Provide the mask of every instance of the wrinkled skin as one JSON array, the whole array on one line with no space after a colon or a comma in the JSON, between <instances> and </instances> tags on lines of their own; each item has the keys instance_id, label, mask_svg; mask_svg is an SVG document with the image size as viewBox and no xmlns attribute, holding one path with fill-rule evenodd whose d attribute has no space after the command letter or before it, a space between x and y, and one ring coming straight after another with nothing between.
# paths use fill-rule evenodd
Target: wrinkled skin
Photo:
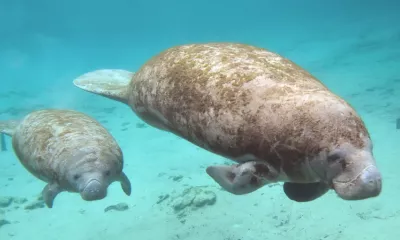
<instances>
[{"instance_id":1,"label":"wrinkled skin","mask_svg":"<svg viewBox=\"0 0 400 240\"><path fill-rule=\"evenodd\" d=\"M109 185L115 181L119 181L123 190L127 195L131 195L131 185L127 177L120 169L118 164L111 164L117 161L110 159L117 156L105 155L101 157L108 159L102 159L94 158L93 155L82 152L71 158L68 162L74 162L77 164L69 164L66 168L66 172L65 176L60 175L59 181L48 184L48 187L42 192L46 203L50 208L53 204L53 201L57 194L63 191L76 192L80 194L83 200L89 201L100 200L106 197Z\"/></svg>"},{"instance_id":2,"label":"wrinkled skin","mask_svg":"<svg viewBox=\"0 0 400 240\"><path fill-rule=\"evenodd\" d=\"M79 193L84 200L90 201L102 199L107 196L107 188L113 181L119 181L123 190L127 195L131 195L131 185L129 180L123 172L123 154L118 144L111 134L99 123L94 119L85 114L73 110L55 109L45 109L31 112L20 121L0 122L0 130L12 137L13 150L23 166L36 177L47 183L42 192L43 198L47 206L51 209L56 196L63 191Z\"/></svg>"},{"instance_id":3,"label":"wrinkled skin","mask_svg":"<svg viewBox=\"0 0 400 240\"><path fill-rule=\"evenodd\" d=\"M284 191L289 198L295 201L311 201L321 196L332 188L342 199L351 200L364 199L380 195L382 185L382 179L373 157L371 140L367 129L363 121L352 106L343 99L329 90L324 84L307 71L285 57L262 48L238 43L228 43L206 43L182 45L170 48L151 58L134 73L118 69L103 69L87 73L74 80L74 84L81 89L119 101L130 106L133 112L146 123L154 127L174 134L204 149L236 162L236 165L209 166L206 171L222 188L234 194L246 194L252 192L269 183L284 182Z\"/></svg>"}]
</instances>

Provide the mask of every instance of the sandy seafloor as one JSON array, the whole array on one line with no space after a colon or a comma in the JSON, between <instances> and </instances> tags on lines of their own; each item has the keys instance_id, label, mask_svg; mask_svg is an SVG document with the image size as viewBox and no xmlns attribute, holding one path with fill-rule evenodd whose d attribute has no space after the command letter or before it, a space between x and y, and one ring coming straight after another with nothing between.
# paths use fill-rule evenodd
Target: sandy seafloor
<instances>
[{"instance_id":1,"label":"sandy seafloor","mask_svg":"<svg viewBox=\"0 0 400 240\"><path fill-rule=\"evenodd\" d=\"M132 183L132 195L128 197L124 195L118 183L111 184L107 199L94 202L84 202L77 194L63 193L58 196L52 209L41 206L30 211L24 208L36 200L45 184L32 176L20 165L11 149L10 139L6 138L8 151L0 152L0 198L12 197L13 201L0 209L0 222L8 223L0 226L0 239L24 240L28 239L69 240L137 239L142 240L262 240L266 239L349 240L397 239L400 233L400 184L399 180L400 130L396 130L396 119L400 117L400 28L377 26L370 26L337 34L330 32L316 34L307 38L285 40L280 44L280 39L270 40L272 48L302 65L328 85L332 90L346 99L357 109L369 128L374 144L374 152L383 176L383 192L378 198L354 202L341 200L332 191L315 201L303 204L292 202L285 197L280 183L265 187L253 193L242 196L234 196L220 189L217 185L205 172L206 165L223 164L227 160L207 152L173 135L153 128L140 121L127 106L76 89L72 84L72 79L82 73L97 68L118 67L125 68L148 60L135 53L135 49L112 49L95 57L104 59L100 64L88 63L82 66L89 57L80 59L72 57L56 61L58 65L52 74L46 74L51 68L44 68L34 74L25 73L25 79L15 78L23 84L2 88L0 92L0 119L19 118L31 110L49 107L71 108L85 112L103 123L117 139L125 155L125 170ZM201 207L188 207L179 213L174 212L172 199L190 187L198 187L213 192L216 197L215 203ZM19 67L32 61L24 50L3 50L0 59L3 65L17 72ZM46 52L55 59L57 54L51 52L64 51L57 38L38 36L39 40L51 45ZM123 211L104 211L107 206L124 203L129 207ZM113 62L115 55L104 61L105 54L116 50L121 56L118 63ZM267 39L261 37L251 43L270 48ZM23 87L28 82L39 82L40 78L47 79L47 84L32 84L33 87ZM58 83L51 84L51 77L57 76ZM52 61L47 61L42 64L51 66ZM167 199L158 203L161 198L167 195ZM102 51L100 47L92 51Z\"/></svg>"}]
</instances>

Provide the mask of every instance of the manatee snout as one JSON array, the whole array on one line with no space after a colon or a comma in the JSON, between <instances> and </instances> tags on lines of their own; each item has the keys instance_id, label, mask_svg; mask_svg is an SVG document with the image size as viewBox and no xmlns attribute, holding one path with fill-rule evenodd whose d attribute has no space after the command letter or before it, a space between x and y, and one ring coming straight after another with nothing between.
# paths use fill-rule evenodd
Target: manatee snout
<instances>
[{"instance_id":1,"label":"manatee snout","mask_svg":"<svg viewBox=\"0 0 400 240\"><path fill-rule=\"evenodd\" d=\"M90 179L88 182L80 192L81 198L87 201L91 201L98 200L105 198L107 195L107 190L108 184L106 184L96 179Z\"/></svg>"},{"instance_id":2,"label":"manatee snout","mask_svg":"<svg viewBox=\"0 0 400 240\"><path fill-rule=\"evenodd\" d=\"M370 165L364 169L353 179L349 181L344 182L338 181L333 180L333 187L336 192L342 199L349 200L360 200L374 197L378 196L381 192L382 188L382 177L380 172L375 165Z\"/></svg>"},{"instance_id":3,"label":"manatee snout","mask_svg":"<svg viewBox=\"0 0 400 240\"><path fill-rule=\"evenodd\" d=\"M124 172L118 173L114 170L108 170L106 171L92 171L88 172L78 175L80 177L74 179L72 182L72 185L75 185L75 189L79 192L83 200L89 201L100 200L107 196L107 190L110 184L111 184L115 181L119 181L123 190L128 197L131 193L131 184ZM77 174L73 175L77 176Z\"/></svg>"}]
</instances>

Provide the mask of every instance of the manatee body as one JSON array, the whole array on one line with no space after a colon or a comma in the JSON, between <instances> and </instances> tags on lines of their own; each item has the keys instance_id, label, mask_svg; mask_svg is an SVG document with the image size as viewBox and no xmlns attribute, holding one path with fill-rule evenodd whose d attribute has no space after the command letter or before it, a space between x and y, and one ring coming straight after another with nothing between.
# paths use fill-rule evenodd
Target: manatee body
<instances>
[{"instance_id":1,"label":"manatee body","mask_svg":"<svg viewBox=\"0 0 400 240\"><path fill-rule=\"evenodd\" d=\"M135 73L118 69L104 69L86 73L74 80L74 84L81 89L125 103L145 122L159 129L173 133L207 150L239 163L231 166L209 166L206 171L221 187L234 194L246 194L252 192L269 183L276 182L284 182L284 191L290 199L301 202L314 200L333 188L341 199L350 200L364 199L380 195L382 184L381 175L373 155L371 139L365 125L354 109L343 99L331 92L326 86L305 70L286 58L262 48L238 43L210 43L206 44L189 44L170 48L151 58Z\"/></svg>"},{"instance_id":2,"label":"manatee body","mask_svg":"<svg viewBox=\"0 0 400 240\"><path fill-rule=\"evenodd\" d=\"M51 209L55 197L62 191L75 192L79 193L84 200L90 201L103 199L107 194L107 188L113 181L120 181L123 190L127 195L131 195L131 183L123 172L123 154L116 141L103 126L90 117L80 112L60 109L46 109L32 112L19 121L0 122L0 130L12 137L12 147L17 157L25 168L36 177L48 183L42 192L46 205Z\"/></svg>"}]
</instances>

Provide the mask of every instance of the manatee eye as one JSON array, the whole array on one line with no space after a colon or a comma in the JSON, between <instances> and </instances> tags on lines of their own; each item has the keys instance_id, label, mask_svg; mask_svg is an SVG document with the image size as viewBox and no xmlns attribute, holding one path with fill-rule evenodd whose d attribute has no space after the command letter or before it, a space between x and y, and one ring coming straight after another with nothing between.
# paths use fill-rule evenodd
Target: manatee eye
<instances>
[{"instance_id":1,"label":"manatee eye","mask_svg":"<svg viewBox=\"0 0 400 240\"><path fill-rule=\"evenodd\" d=\"M74 180L78 180L80 177L80 175L78 174L76 174L73 176Z\"/></svg>"},{"instance_id":2,"label":"manatee eye","mask_svg":"<svg viewBox=\"0 0 400 240\"><path fill-rule=\"evenodd\" d=\"M337 162L342 159L342 155L338 153L332 153L334 154L329 154L327 158L328 163L332 163Z\"/></svg>"},{"instance_id":3,"label":"manatee eye","mask_svg":"<svg viewBox=\"0 0 400 240\"><path fill-rule=\"evenodd\" d=\"M106 176L110 176L110 171L109 170L105 172L105 174Z\"/></svg>"}]
</instances>

